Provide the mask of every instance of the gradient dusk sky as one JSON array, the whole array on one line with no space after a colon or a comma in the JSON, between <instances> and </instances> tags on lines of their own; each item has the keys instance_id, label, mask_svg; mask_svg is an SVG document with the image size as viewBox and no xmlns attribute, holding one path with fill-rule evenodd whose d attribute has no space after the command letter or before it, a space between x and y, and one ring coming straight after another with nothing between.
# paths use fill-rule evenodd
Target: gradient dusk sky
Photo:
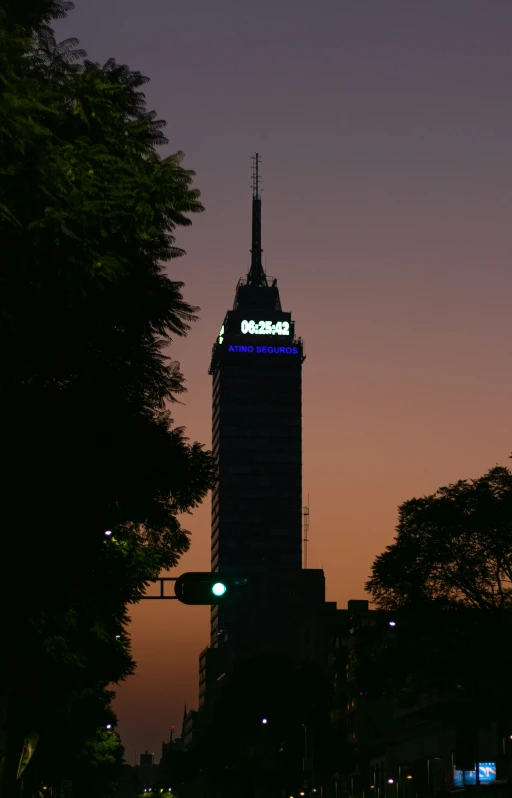
<instances>
[{"instance_id":1,"label":"gradient dusk sky","mask_svg":"<svg viewBox=\"0 0 512 798\"><path fill-rule=\"evenodd\" d=\"M303 382L304 495L311 494L310 566L325 568L328 598L346 607L346 600L362 598L373 559L393 538L399 503L461 478L478 476L497 463L506 464L511 447L512 141L512 0L80 0L74 12L55 28L59 39L76 35L92 59L102 61L112 56L152 78L146 90L149 106L168 122L169 150L185 150L185 166L194 169L207 211L177 236L188 256L171 264L169 275L186 283L185 298L201 307L199 323L171 351L183 366L189 393L173 413L192 438L211 445L211 378L207 375L211 347L233 298L236 281L247 272L250 241L250 156L256 149L262 153L263 245L268 273L277 276L284 310L291 310L306 348ZM179 734L184 704L197 708L199 651L208 643L208 608L187 607L174 602L145 602L133 609L131 630L138 673L119 688L116 706L128 762L146 748L157 755L172 723ZM176 571L209 569L210 500L188 519L193 543Z\"/></svg>"}]
</instances>

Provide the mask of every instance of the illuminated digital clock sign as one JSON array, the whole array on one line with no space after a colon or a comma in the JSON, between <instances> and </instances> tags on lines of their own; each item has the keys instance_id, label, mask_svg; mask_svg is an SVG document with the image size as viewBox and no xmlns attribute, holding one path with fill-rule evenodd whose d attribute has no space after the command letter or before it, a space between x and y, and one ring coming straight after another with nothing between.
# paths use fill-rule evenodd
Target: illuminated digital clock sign
<instances>
[{"instance_id":1,"label":"illuminated digital clock sign","mask_svg":"<svg viewBox=\"0 0 512 798\"><path fill-rule=\"evenodd\" d=\"M268 320L261 320L257 322L253 320L241 320L241 330L242 334L259 335L277 335L286 336L290 335L290 324L286 321L273 322Z\"/></svg>"}]
</instances>

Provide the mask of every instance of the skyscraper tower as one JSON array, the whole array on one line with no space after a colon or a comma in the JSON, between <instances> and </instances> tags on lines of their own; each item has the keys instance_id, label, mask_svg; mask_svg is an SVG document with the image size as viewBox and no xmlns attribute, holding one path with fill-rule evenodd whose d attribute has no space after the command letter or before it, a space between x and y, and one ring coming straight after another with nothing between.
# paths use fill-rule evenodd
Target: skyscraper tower
<instances>
[{"instance_id":1,"label":"skyscraper tower","mask_svg":"<svg viewBox=\"0 0 512 798\"><path fill-rule=\"evenodd\" d=\"M213 716L211 712L240 660L263 653L281 654L296 662L312 661L323 665L326 657L326 615L335 605L325 604L325 580L323 570L302 568L302 364L304 360L302 340L297 337L291 313L283 310L276 279L265 274L262 262L261 232L260 159L258 152L253 159L252 236L251 263L246 279L238 281L232 310L228 310L213 349L210 370L213 380L212 420L213 448L218 470L212 501L211 569L234 577L237 583L226 601L212 607L210 644L199 655L199 712L186 713L183 735L186 747L199 739Z\"/></svg>"},{"instance_id":2,"label":"skyscraper tower","mask_svg":"<svg viewBox=\"0 0 512 798\"><path fill-rule=\"evenodd\" d=\"M220 334L213 348L210 372L213 377L213 449L218 468L218 479L212 497L212 570L255 577L274 571L297 571L301 570L302 472L302 430L301 373L304 358L302 340L296 336L292 313L283 311L276 279L267 276L262 264L261 230L260 157L257 152L253 159L252 236L251 263L246 279L237 284L233 309L227 312ZM211 645L215 645L219 634L229 632L234 618L232 607L213 608Z\"/></svg>"}]
</instances>

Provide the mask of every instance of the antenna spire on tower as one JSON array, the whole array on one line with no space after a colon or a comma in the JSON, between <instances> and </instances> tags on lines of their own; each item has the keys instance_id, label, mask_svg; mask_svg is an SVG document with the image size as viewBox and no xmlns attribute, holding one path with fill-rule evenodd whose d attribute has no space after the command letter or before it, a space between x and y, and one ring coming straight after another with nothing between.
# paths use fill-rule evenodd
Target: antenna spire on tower
<instances>
[{"instance_id":1,"label":"antenna spire on tower","mask_svg":"<svg viewBox=\"0 0 512 798\"><path fill-rule=\"evenodd\" d=\"M261 199L260 192L260 186L259 165L261 161L261 157L257 151L253 157L252 155L252 179L253 199Z\"/></svg>"},{"instance_id":2,"label":"antenna spire on tower","mask_svg":"<svg viewBox=\"0 0 512 798\"><path fill-rule=\"evenodd\" d=\"M260 154L257 151L252 158L252 187L253 191L252 214L252 237L251 264L247 279L248 284L263 286L267 286L267 282L262 263L261 232L261 207L260 180L259 168L261 160Z\"/></svg>"}]
</instances>

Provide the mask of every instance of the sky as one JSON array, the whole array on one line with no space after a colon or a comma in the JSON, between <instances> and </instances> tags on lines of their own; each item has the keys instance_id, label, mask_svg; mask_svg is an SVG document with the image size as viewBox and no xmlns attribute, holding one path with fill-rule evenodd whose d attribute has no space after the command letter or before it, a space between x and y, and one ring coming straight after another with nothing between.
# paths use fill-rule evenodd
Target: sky
<instances>
[{"instance_id":1,"label":"sky","mask_svg":"<svg viewBox=\"0 0 512 798\"><path fill-rule=\"evenodd\" d=\"M206 211L176 237L188 255L169 264L171 278L184 281L186 300L201 307L200 319L186 339L175 342L170 353L180 361L189 387L183 404L173 407L175 421L186 426L190 438L211 445L211 378L207 375L211 348L233 298L237 280L248 271L251 220L250 155L257 150L262 154L264 260L268 273L277 277L284 309L293 313L298 334L304 338L307 358L303 369L303 489L310 497L309 566L325 568L328 598L344 608L348 599L365 598L364 585L375 557L393 540L399 504L461 478L477 477L497 463L507 465L511 448L511 377L512 111L512 2L506 0L209 0L76 0L76 10L56 26L57 39L76 36L94 61L113 57L152 78L145 90L149 106L168 122L169 151L184 150L185 166L195 170ZM208 644L208 608L149 601L133 608L131 630L137 673L119 688L116 706L128 763L146 749L158 756L173 724L179 734L184 707L197 708L199 652ZM210 570L210 499L187 520L192 546L175 571Z\"/></svg>"}]
</instances>

